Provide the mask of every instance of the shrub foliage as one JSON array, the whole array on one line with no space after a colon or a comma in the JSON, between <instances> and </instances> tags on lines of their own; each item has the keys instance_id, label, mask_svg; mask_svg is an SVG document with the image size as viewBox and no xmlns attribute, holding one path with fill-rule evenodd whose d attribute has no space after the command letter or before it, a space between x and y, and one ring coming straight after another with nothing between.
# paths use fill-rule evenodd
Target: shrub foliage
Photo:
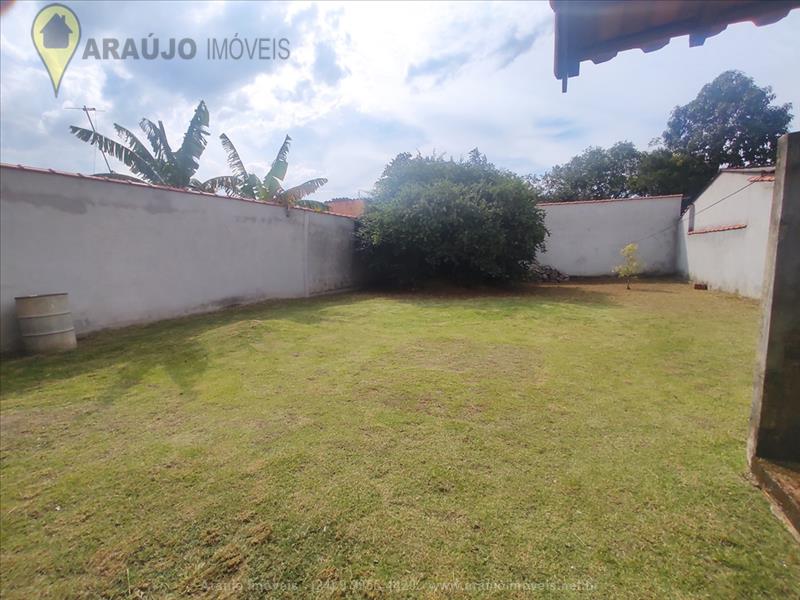
<instances>
[{"instance_id":1,"label":"shrub foliage","mask_svg":"<svg viewBox=\"0 0 800 600\"><path fill-rule=\"evenodd\" d=\"M406 286L434 279L461 283L507 282L524 279L537 252L543 249L546 232L543 211L537 207L537 196L531 185L517 175L497 168L475 149L466 161L446 160L439 156L400 154L387 165L358 224L356 237L358 249L373 283Z\"/></svg>"}]
</instances>

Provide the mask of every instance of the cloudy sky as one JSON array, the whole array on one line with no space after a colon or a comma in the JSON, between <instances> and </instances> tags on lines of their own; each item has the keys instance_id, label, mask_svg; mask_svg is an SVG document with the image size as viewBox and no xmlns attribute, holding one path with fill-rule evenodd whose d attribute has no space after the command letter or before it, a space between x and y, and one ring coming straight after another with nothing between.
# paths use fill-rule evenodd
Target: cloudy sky
<instances>
[{"instance_id":1,"label":"cloudy sky","mask_svg":"<svg viewBox=\"0 0 800 600\"><path fill-rule=\"evenodd\" d=\"M566 96L552 73L554 18L547 2L290 4L243 2L61 2L73 8L82 25L82 40L55 98L47 75L32 44L30 30L33 17L46 2L4 2L0 26L0 161L86 173L105 170L97 151L68 134L68 124L86 125L83 113L66 108L87 105L98 108L99 131L111 135L113 121L135 130L141 117L163 120L173 146L178 146L198 100L205 100L211 112L211 137L198 174L201 179L228 172L218 136L224 132L233 140L249 169L263 176L287 132L293 139L287 185L323 175L331 180L315 197L320 200L358 194L370 189L386 162L401 151L442 152L458 157L477 146L496 164L522 174L540 173L591 145L605 146L626 138L643 148L662 131L671 108L690 101L704 84L726 69L741 69L762 85L772 85L779 102L792 102L799 113L800 9L775 25L758 28L749 23L732 26L699 48L688 49L688 38L676 38L665 49L646 55L635 49L599 66L583 62L580 77L571 80ZM197 40L198 56L192 60L98 60L82 57L87 38L142 38L150 35L161 40L189 38ZM206 39L288 38L292 55L286 61L248 60L209 61L204 58Z\"/></svg>"}]
</instances>

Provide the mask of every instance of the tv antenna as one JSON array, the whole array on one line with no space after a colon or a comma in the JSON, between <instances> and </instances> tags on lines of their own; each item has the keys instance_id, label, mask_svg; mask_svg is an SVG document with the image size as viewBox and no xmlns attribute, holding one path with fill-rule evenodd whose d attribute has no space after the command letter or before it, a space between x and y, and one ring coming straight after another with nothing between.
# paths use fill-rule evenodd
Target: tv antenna
<instances>
[{"instance_id":1,"label":"tv antenna","mask_svg":"<svg viewBox=\"0 0 800 600\"><path fill-rule=\"evenodd\" d=\"M94 107L88 107L84 104L83 107L64 107L68 110L80 110L85 113L91 128L94 134L98 135L93 121L89 112L96 112L94 113L105 112L104 110L100 110ZM113 169L111 168L105 152L101 144L98 143L97 147L100 149L105 163L108 169L109 173L114 173Z\"/></svg>"}]
</instances>

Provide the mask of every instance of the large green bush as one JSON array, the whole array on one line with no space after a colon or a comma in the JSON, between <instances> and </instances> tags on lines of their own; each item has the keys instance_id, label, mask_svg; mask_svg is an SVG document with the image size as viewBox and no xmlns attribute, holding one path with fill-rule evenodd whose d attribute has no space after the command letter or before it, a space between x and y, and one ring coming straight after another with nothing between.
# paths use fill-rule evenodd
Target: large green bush
<instances>
[{"instance_id":1,"label":"large green bush","mask_svg":"<svg viewBox=\"0 0 800 600\"><path fill-rule=\"evenodd\" d=\"M400 154L386 167L357 226L357 247L373 283L406 286L433 279L464 283L504 282L524 279L537 251L542 250L546 231L543 221L544 212L537 207L537 196L532 187L517 175L498 169L486 161L485 157L474 149L468 161L445 160L436 156L429 157Z\"/></svg>"}]
</instances>

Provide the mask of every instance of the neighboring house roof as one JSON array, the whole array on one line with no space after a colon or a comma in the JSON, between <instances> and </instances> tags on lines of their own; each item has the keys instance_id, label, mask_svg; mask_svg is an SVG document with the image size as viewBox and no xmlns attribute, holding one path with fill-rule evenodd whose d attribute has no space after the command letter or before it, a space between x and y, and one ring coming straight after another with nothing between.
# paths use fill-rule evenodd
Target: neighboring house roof
<instances>
[{"instance_id":1,"label":"neighboring house roof","mask_svg":"<svg viewBox=\"0 0 800 600\"><path fill-rule=\"evenodd\" d=\"M343 214L354 217L358 217L363 214L365 207L365 199L341 198L335 198L326 202L326 204L334 211L340 214Z\"/></svg>"},{"instance_id":2,"label":"neighboring house roof","mask_svg":"<svg viewBox=\"0 0 800 600\"><path fill-rule=\"evenodd\" d=\"M581 61L590 60L597 64L612 59L621 51L638 48L646 52L655 51L667 45L673 37L689 35L689 47L702 45L707 38L721 33L729 24L750 21L759 26L777 22L800 5L799 0L718 0L707 2L692 0L655 1L651 0L551 0L550 4L555 14L555 42L554 71L556 78L562 80L562 91L566 91L567 78L579 75Z\"/></svg>"}]
</instances>

